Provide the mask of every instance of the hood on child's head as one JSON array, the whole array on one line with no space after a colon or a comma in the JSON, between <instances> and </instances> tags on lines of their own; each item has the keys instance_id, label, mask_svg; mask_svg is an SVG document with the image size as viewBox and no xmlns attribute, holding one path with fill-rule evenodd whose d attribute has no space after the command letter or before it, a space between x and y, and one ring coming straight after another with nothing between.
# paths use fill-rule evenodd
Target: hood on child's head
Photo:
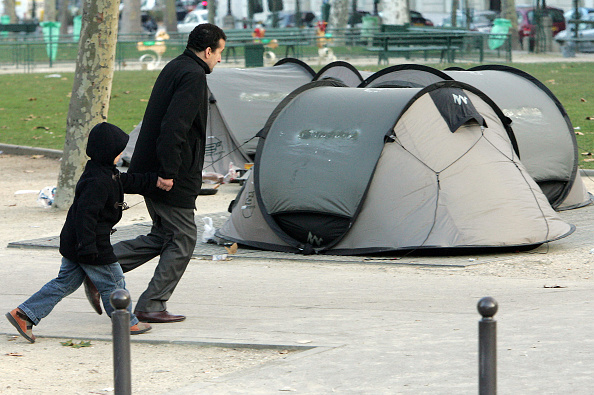
<instances>
[{"instance_id":1,"label":"hood on child's head","mask_svg":"<svg viewBox=\"0 0 594 395\"><path fill-rule=\"evenodd\" d=\"M115 159L125 148L129 140L129 136L117 126L106 122L103 122L93 127L89 134L86 152L89 157L94 161L103 165L112 165Z\"/></svg>"}]
</instances>

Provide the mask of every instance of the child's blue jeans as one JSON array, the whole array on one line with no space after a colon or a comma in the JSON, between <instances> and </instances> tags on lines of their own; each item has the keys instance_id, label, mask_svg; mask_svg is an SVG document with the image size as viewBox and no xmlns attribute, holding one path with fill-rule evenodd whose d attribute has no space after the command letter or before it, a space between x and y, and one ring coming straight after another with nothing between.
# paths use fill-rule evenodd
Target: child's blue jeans
<instances>
[{"instance_id":1,"label":"child's blue jeans","mask_svg":"<svg viewBox=\"0 0 594 395\"><path fill-rule=\"evenodd\" d=\"M93 265L78 263L63 257L58 277L45 284L42 288L23 303L19 307L29 318L36 326L42 318L46 317L61 300L72 293L80 287L84 280L85 276L88 276L100 293L106 313L110 318L114 310L109 300L111 293L117 289L125 289L125 282L123 272L118 262L107 265ZM132 302L127 308L130 313L130 326L136 325L139 321L132 312Z\"/></svg>"}]
</instances>

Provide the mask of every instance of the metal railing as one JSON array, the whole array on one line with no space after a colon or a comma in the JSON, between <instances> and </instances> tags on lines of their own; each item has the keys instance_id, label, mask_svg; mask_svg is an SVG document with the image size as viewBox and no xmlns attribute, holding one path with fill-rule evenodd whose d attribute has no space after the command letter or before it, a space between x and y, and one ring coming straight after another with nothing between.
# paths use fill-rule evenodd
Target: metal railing
<instances>
[{"instance_id":1,"label":"metal railing","mask_svg":"<svg viewBox=\"0 0 594 395\"><path fill-rule=\"evenodd\" d=\"M79 44L73 35L61 35L52 38L50 43L39 33L6 32L0 38L0 69L17 72L33 72L39 69L45 69L67 64L73 67L77 58ZM291 38L291 44L299 49L294 54L306 61L319 59L319 49L323 47L331 49L337 58L344 60L369 58L369 64L373 64L378 55L366 49L374 43L373 38L375 31L360 29L331 29L324 35L316 35L315 29L303 29L303 34ZM157 68L183 51L188 36L184 34L171 34L168 40L156 40L153 35L143 34L141 35L119 35L116 47L116 68L120 70L132 65L139 65L143 68ZM417 35L422 36L458 35L463 43L456 51L456 61L480 62L511 62L511 35L494 35L487 33L435 29L427 30L416 30L412 29L405 34L410 37ZM274 37L272 33L259 42L267 46L267 50L275 53L277 58L285 57L287 41L279 40L279 46L274 48L266 42ZM229 62L236 62L244 57L243 45L237 45ZM500 47L494 50L490 49L489 43L495 39L503 41ZM230 37L228 42L232 43L234 38Z\"/></svg>"}]
</instances>

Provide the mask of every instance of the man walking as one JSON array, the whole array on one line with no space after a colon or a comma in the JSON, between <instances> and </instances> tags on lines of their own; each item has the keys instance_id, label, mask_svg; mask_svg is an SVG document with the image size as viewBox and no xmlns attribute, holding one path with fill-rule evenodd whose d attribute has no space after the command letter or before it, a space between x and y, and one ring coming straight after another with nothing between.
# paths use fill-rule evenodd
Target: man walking
<instances>
[{"instance_id":1,"label":"man walking","mask_svg":"<svg viewBox=\"0 0 594 395\"><path fill-rule=\"evenodd\" d=\"M135 314L141 322L163 323L183 321L185 316L168 313L166 304L184 273L193 253L197 239L197 228L194 218L195 203L201 188L205 147L208 98L206 77L221 60L221 54L225 47L226 36L220 28L211 24L200 24L190 33L185 51L166 65L156 80L147 107L128 171L137 173L156 172L166 185L171 187L170 192L160 189L145 195L145 202L152 221L150 234L114 244L114 251L124 272L130 271L155 257L160 256L155 272L146 289L136 303ZM89 299L93 305L92 291L88 290Z\"/></svg>"}]
</instances>

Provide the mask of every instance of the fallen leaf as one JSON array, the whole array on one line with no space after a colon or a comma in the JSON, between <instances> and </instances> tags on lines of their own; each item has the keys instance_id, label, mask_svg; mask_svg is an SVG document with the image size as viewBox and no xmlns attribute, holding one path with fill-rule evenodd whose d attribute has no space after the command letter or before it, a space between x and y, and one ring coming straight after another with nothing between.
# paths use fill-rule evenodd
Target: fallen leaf
<instances>
[{"instance_id":1,"label":"fallen leaf","mask_svg":"<svg viewBox=\"0 0 594 395\"><path fill-rule=\"evenodd\" d=\"M43 129L47 131L49 131L50 128L49 127L41 126L37 126L33 129L35 130L36 129Z\"/></svg>"},{"instance_id":2,"label":"fallen leaf","mask_svg":"<svg viewBox=\"0 0 594 395\"><path fill-rule=\"evenodd\" d=\"M592 158L588 158L583 160L585 162L594 162L594 159Z\"/></svg>"},{"instance_id":3,"label":"fallen leaf","mask_svg":"<svg viewBox=\"0 0 594 395\"><path fill-rule=\"evenodd\" d=\"M140 99L141 102L148 102L148 99Z\"/></svg>"},{"instance_id":4,"label":"fallen leaf","mask_svg":"<svg viewBox=\"0 0 594 395\"><path fill-rule=\"evenodd\" d=\"M129 94L132 92L130 91L124 91L124 94Z\"/></svg>"},{"instance_id":5,"label":"fallen leaf","mask_svg":"<svg viewBox=\"0 0 594 395\"><path fill-rule=\"evenodd\" d=\"M34 97L30 97L29 99L28 97L28 101L35 101L38 99Z\"/></svg>"},{"instance_id":6,"label":"fallen leaf","mask_svg":"<svg viewBox=\"0 0 594 395\"><path fill-rule=\"evenodd\" d=\"M582 102L586 102L588 101L584 98L581 98L580 101Z\"/></svg>"},{"instance_id":7,"label":"fallen leaf","mask_svg":"<svg viewBox=\"0 0 594 395\"><path fill-rule=\"evenodd\" d=\"M10 352L5 354L5 355L9 356L21 357L24 355L19 353L14 352Z\"/></svg>"},{"instance_id":8,"label":"fallen leaf","mask_svg":"<svg viewBox=\"0 0 594 395\"><path fill-rule=\"evenodd\" d=\"M588 120L594 120L594 117L590 116L589 116L584 119Z\"/></svg>"},{"instance_id":9,"label":"fallen leaf","mask_svg":"<svg viewBox=\"0 0 594 395\"><path fill-rule=\"evenodd\" d=\"M556 83L554 79L550 79L552 80L545 81L551 84L555 84Z\"/></svg>"},{"instance_id":10,"label":"fallen leaf","mask_svg":"<svg viewBox=\"0 0 594 395\"><path fill-rule=\"evenodd\" d=\"M584 134L584 133L577 131L574 133L577 135L583 136Z\"/></svg>"},{"instance_id":11,"label":"fallen leaf","mask_svg":"<svg viewBox=\"0 0 594 395\"><path fill-rule=\"evenodd\" d=\"M44 158L45 156L41 154L37 154L35 155L31 155L31 157L29 158L36 159ZM31 172L33 172L32 170Z\"/></svg>"},{"instance_id":12,"label":"fallen leaf","mask_svg":"<svg viewBox=\"0 0 594 395\"><path fill-rule=\"evenodd\" d=\"M226 251L227 249L228 254L232 254L231 255L236 253L238 249L238 247L237 243L232 244L229 248L225 246Z\"/></svg>"},{"instance_id":13,"label":"fallen leaf","mask_svg":"<svg viewBox=\"0 0 594 395\"><path fill-rule=\"evenodd\" d=\"M567 288L566 286L562 286L556 285L549 286L545 285L544 288Z\"/></svg>"},{"instance_id":14,"label":"fallen leaf","mask_svg":"<svg viewBox=\"0 0 594 395\"><path fill-rule=\"evenodd\" d=\"M593 154L590 152L584 152L582 153L581 154L581 155L590 156Z\"/></svg>"}]
</instances>

